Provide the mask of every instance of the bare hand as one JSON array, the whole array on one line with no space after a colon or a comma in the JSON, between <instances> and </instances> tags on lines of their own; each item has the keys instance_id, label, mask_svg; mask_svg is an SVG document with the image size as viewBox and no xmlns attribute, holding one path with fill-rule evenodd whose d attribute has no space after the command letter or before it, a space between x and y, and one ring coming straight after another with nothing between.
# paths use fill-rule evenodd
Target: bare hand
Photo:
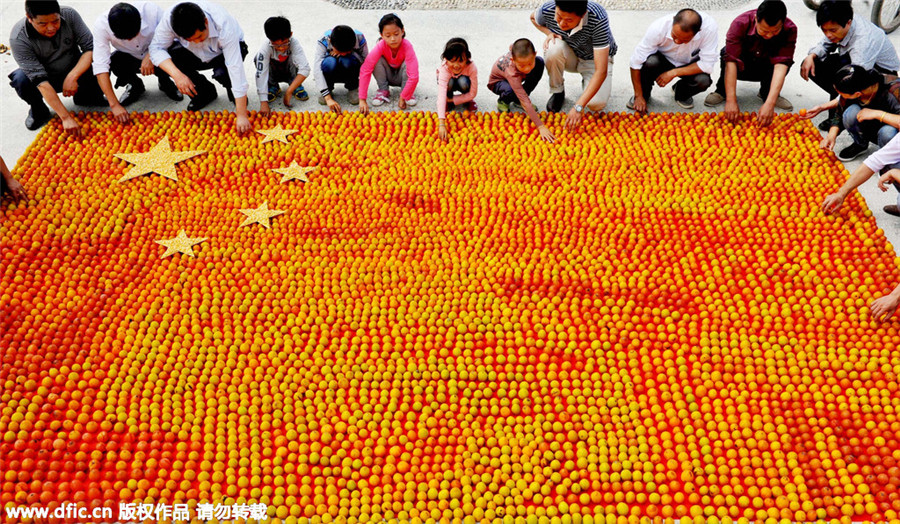
<instances>
[{"instance_id":1,"label":"bare hand","mask_svg":"<svg viewBox=\"0 0 900 524\"><path fill-rule=\"evenodd\" d=\"M674 72L670 70L662 74L657 77L656 82L659 87L664 87L677 77L677 76Z\"/></svg>"},{"instance_id":2,"label":"bare hand","mask_svg":"<svg viewBox=\"0 0 900 524\"><path fill-rule=\"evenodd\" d=\"M809 120L813 118L825 110L825 108L818 105L808 110L805 114L801 114L799 118L802 120Z\"/></svg>"},{"instance_id":3,"label":"bare hand","mask_svg":"<svg viewBox=\"0 0 900 524\"><path fill-rule=\"evenodd\" d=\"M740 110L738 102L735 100L726 100L724 111L724 116L729 122L734 123L739 119L740 115Z\"/></svg>"},{"instance_id":4,"label":"bare hand","mask_svg":"<svg viewBox=\"0 0 900 524\"><path fill-rule=\"evenodd\" d=\"M761 107L757 116L757 123L761 126L769 126L772 122L774 118L775 112L774 110L775 108L774 104L770 104L766 101Z\"/></svg>"},{"instance_id":5,"label":"bare hand","mask_svg":"<svg viewBox=\"0 0 900 524\"><path fill-rule=\"evenodd\" d=\"M260 104L260 108L258 112L259 115L266 117L270 116L272 113L270 106L267 101L261 101Z\"/></svg>"},{"instance_id":6,"label":"bare hand","mask_svg":"<svg viewBox=\"0 0 900 524\"><path fill-rule=\"evenodd\" d=\"M142 76L148 76L154 73L155 68L150 58L149 54L143 58L141 64L140 69Z\"/></svg>"},{"instance_id":7,"label":"bare hand","mask_svg":"<svg viewBox=\"0 0 900 524\"><path fill-rule=\"evenodd\" d=\"M815 76L815 70L814 59L815 55L808 55L804 60L801 65L800 73L802 78L806 81L808 81L810 76Z\"/></svg>"},{"instance_id":8,"label":"bare hand","mask_svg":"<svg viewBox=\"0 0 900 524\"><path fill-rule=\"evenodd\" d=\"M647 103L645 97L635 97L633 106L635 112L643 114L647 112Z\"/></svg>"},{"instance_id":9,"label":"bare hand","mask_svg":"<svg viewBox=\"0 0 900 524\"><path fill-rule=\"evenodd\" d=\"M367 100L360 100L359 105L359 112L364 115L370 114L369 113L369 108Z\"/></svg>"},{"instance_id":10,"label":"bare hand","mask_svg":"<svg viewBox=\"0 0 900 524\"><path fill-rule=\"evenodd\" d=\"M197 91L195 85L190 79L190 78L183 74L181 74L172 79L178 89L182 94L187 96L192 97L197 95Z\"/></svg>"},{"instance_id":11,"label":"bare hand","mask_svg":"<svg viewBox=\"0 0 900 524\"><path fill-rule=\"evenodd\" d=\"M81 127L74 117L70 116L62 119L63 128L65 132L73 136L80 137L82 133Z\"/></svg>"},{"instance_id":12,"label":"bare hand","mask_svg":"<svg viewBox=\"0 0 900 524\"><path fill-rule=\"evenodd\" d=\"M544 125L541 125L538 129L539 133L541 137L545 142L552 143L555 141L555 138L551 131Z\"/></svg>"},{"instance_id":13,"label":"bare hand","mask_svg":"<svg viewBox=\"0 0 900 524\"><path fill-rule=\"evenodd\" d=\"M561 37L554 33L550 33L552 34L548 35L543 44L543 51L547 51L551 43L556 39L561 39Z\"/></svg>"},{"instance_id":14,"label":"bare hand","mask_svg":"<svg viewBox=\"0 0 900 524\"><path fill-rule=\"evenodd\" d=\"M243 115L238 115L236 121L236 129L239 135L243 135L250 131L252 128L248 117Z\"/></svg>"},{"instance_id":15,"label":"bare hand","mask_svg":"<svg viewBox=\"0 0 900 524\"><path fill-rule=\"evenodd\" d=\"M13 200L17 203L21 201L28 202L28 197L23 185L16 179L10 179L8 182L9 192Z\"/></svg>"},{"instance_id":16,"label":"bare hand","mask_svg":"<svg viewBox=\"0 0 900 524\"><path fill-rule=\"evenodd\" d=\"M888 191L888 184L892 182L895 183L900 183L900 169L895 168L888 171L879 178L878 183L878 188L882 191Z\"/></svg>"},{"instance_id":17,"label":"bare hand","mask_svg":"<svg viewBox=\"0 0 900 524\"><path fill-rule=\"evenodd\" d=\"M580 126L583 117L582 113L573 108L567 113L566 123L566 127L570 132L573 131Z\"/></svg>"},{"instance_id":18,"label":"bare hand","mask_svg":"<svg viewBox=\"0 0 900 524\"><path fill-rule=\"evenodd\" d=\"M129 122L130 118L128 111L120 104L115 104L117 105L111 106L111 113L113 118L118 122L122 124L125 124Z\"/></svg>"},{"instance_id":19,"label":"bare hand","mask_svg":"<svg viewBox=\"0 0 900 524\"><path fill-rule=\"evenodd\" d=\"M845 198L838 193L832 193L826 197L822 205L823 212L826 214L831 214L837 211L841 206Z\"/></svg>"},{"instance_id":20,"label":"bare hand","mask_svg":"<svg viewBox=\"0 0 900 524\"><path fill-rule=\"evenodd\" d=\"M836 138L830 133L823 138L820 143L820 148L827 151L833 151L835 146Z\"/></svg>"},{"instance_id":21,"label":"bare hand","mask_svg":"<svg viewBox=\"0 0 900 524\"><path fill-rule=\"evenodd\" d=\"M331 111L341 115L341 107L339 103L329 96L330 97L326 97L326 102L327 106Z\"/></svg>"},{"instance_id":22,"label":"bare hand","mask_svg":"<svg viewBox=\"0 0 900 524\"><path fill-rule=\"evenodd\" d=\"M408 105L406 100L401 97L398 101L398 108L402 110L403 110L407 109Z\"/></svg>"},{"instance_id":23,"label":"bare hand","mask_svg":"<svg viewBox=\"0 0 900 524\"><path fill-rule=\"evenodd\" d=\"M73 76L74 75L70 74L65 77L63 84L63 95L67 97L73 96L77 93L78 87L78 78Z\"/></svg>"},{"instance_id":24,"label":"bare hand","mask_svg":"<svg viewBox=\"0 0 900 524\"><path fill-rule=\"evenodd\" d=\"M284 94L283 97L283 104L287 107L292 107L292 104L293 90L289 89L287 89Z\"/></svg>"},{"instance_id":25,"label":"bare hand","mask_svg":"<svg viewBox=\"0 0 900 524\"><path fill-rule=\"evenodd\" d=\"M886 295L872 302L870 308L873 318L881 322L889 320L897 309L900 298L890 295Z\"/></svg>"},{"instance_id":26,"label":"bare hand","mask_svg":"<svg viewBox=\"0 0 900 524\"><path fill-rule=\"evenodd\" d=\"M438 130L438 134L439 138L442 142L447 143L449 138L449 135L445 124L440 124Z\"/></svg>"}]
</instances>

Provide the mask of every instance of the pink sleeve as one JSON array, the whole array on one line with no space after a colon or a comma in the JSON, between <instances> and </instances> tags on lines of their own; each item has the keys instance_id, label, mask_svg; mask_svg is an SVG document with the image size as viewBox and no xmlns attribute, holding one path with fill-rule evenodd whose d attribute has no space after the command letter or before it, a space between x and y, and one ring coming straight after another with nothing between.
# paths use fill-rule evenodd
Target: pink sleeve
<instances>
[{"instance_id":1,"label":"pink sleeve","mask_svg":"<svg viewBox=\"0 0 900 524\"><path fill-rule=\"evenodd\" d=\"M437 113L439 119L444 119L446 115L447 91L450 77L450 73L446 63L442 62L437 71L437 83L438 87L437 102Z\"/></svg>"},{"instance_id":2,"label":"pink sleeve","mask_svg":"<svg viewBox=\"0 0 900 524\"><path fill-rule=\"evenodd\" d=\"M464 94L459 94L454 96L453 103L456 105L461 105L472 101L476 97L478 88L477 69L473 61L467 66L462 75L468 76L470 80L471 86L469 92Z\"/></svg>"},{"instance_id":3,"label":"pink sleeve","mask_svg":"<svg viewBox=\"0 0 900 524\"><path fill-rule=\"evenodd\" d=\"M403 47L405 54L405 58L407 77L407 81L401 92L401 98L408 101L414 96L415 91L419 78L419 67L417 57L411 43L404 38L404 43Z\"/></svg>"},{"instance_id":4,"label":"pink sleeve","mask_svg":"<svg viewBox=\"0 0 900 524\"><path fill-rule=\"evenodd\" d=\"M383 40L379 40L369 53L361 66L359 81L359 100L367 100L369 85L374 68L378 61L383 55L385 44Z\"/></svg>"}]
</instances>

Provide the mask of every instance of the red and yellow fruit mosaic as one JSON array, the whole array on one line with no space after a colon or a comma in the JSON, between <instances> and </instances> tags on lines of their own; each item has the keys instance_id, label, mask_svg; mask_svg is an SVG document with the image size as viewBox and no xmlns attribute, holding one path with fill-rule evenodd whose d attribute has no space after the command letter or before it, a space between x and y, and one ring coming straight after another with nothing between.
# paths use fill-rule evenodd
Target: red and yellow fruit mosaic
<instances>
[{"instance_id":1,"label":"red and yellow fruit mosaic","mask_svg":"<svg viewBox=\"0 0 900 524\"><path fill-rule=\"evenodd\" d=\"M871 321L867 305L900 281L896 255L857 195L833 218L820 213L821 198L848 176L830 154L820 150L812 124L782 115L771 128L757 128L748 117L736 127L711 114L608 115L589 117L579 133L566 133L560 116L547 117L560 142L544 145L522 115L450 115L451 143L438 142L434 115L288 113L254 121L256 129L293 128L285 143L235 135L231 114L141 113L122 127L100 114L83 115L88 135L81 141L66 138L57 121L42 132L15 169L33 196L29 205L7 205L2 224L0 455L1 505L116 504L120 502L264 502L274 522L448 521L559 522L894 520L900 511L900 327ZM167 136L173 151L204 151L176 165L177 181L153 174L119 182L131 166L114 155L147 152ZM173 239L184 229L195 255L167 255L157 240ZM266 227L240 224L263 203L281 212ZM306 183L275 173L293 163L310 169Z\"/></svg>"}]
</instances>

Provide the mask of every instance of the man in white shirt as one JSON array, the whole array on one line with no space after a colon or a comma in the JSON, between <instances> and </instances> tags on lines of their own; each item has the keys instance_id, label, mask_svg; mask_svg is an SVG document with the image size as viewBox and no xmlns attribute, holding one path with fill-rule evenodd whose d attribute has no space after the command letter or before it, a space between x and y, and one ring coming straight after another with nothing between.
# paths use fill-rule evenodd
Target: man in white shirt
<instances>
[{"instance_id":1,"label":"man in white shirt","mask_svg":"<svg viewBox=\"0 0 900 524\"><path fill-rule=\"evenodd\" d=\"M247 94L250 87L243 66L243 60L248 52L242 29L234 18L217 4L199 0L176 4L163 15L150 46L150 55L152 63L169 74L180 92L191 97L188 111L198 111L213 101L217 95L215 87L200 71L212 69L212 77L226 89L229 99L235 103L236 129L240 135L251 130L247 105ZM175 41L181 44L181 48L169 49Z\"/></svg>"},{"instance_id":2,"label":"man in white shirt","mask_svg":"<svg viewBox=\"0 0 900 524\"><path fill-rule=\"evenodd\" d=\"M125 107L136 101L146 91L143 82L138 76L138 72L145 76L156 74L160 90L176 101L183 101L183 96L166 73L152 64L149 53L149 46L164 10L152 2L138 1L132 4L126 3L118 3L97 19L93 29L94 49L92 64L93 72L97 77L98 82L108 101L114 118L124 124L128 119L128 113ZM115 87L127 86L121 98L117 97L110 79L110 73L115 74L116 80ZM110 47L116 49L111 55Z\"/></svg>"},{"instance_id":3,"label":"man in white shirt","mask_svg":"<svg viewBox=\"0 0 900 524\"><path fill-rule=\"evenodd\" d=\"M652 23L631 57L630 65L634 95L626 107L641 113L646 112L648 99L654 83L663 87L680 78L673 86L676 103L684 109L693 109L693 96L708 89L712 83L711 75L718 59L718 30L714 18L691 9L682 9L673 17L661 18Z\"/></svg>"}]
</instances>

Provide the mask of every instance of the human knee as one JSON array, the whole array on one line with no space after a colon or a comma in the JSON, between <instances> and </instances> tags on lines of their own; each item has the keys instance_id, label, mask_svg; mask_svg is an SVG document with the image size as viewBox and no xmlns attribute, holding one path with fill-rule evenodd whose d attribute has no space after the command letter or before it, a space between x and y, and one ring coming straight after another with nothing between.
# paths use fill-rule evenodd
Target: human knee
<instances>
[{"instance_id":1,"label":"human knee","mask_svg":"<svg viewBox=\"0 0 900 524\"><path fill-rule=\"evenodd\" d=\"M695 76L695 83L699 89L704 90L708 89L712 84L712 79L710 75L705 73L702 73Z\"/></svg>"},{"instance_id":2,"label":"human knee","mask_svg":"<svg viewBox=\"0 0 900 524\"><path fill-rule=\"evenodd\" d=\"M456 79L456 86L458 90L462 93L468 93L471 88L471 79L467 76L461 76Z\"/></svg>"},{"instance_id":3,"label":"human knee","mask_svg":"<svg viewBox=\"0 0 900 524\"><path fill-rule=\"evenodd\" d=\"M321 70L325 75L329 75L333 73L337 67L338 63L337 59L334 57L326 57L321 64Z\"/></svg>"},{"instance_id":4,"label":"human knee","mask_svg":"<svg viewBox=\"0 0 900 524\"><path fill-rule=\"evenodd\" d=\"M845 128L854 128L858 126L857 116L861 109L859 105L853 104L844 109L842 117L842 121Z\"/></svg>"},{"instance_id":5,"label":"human knee","mask_svg":"<svg viewBox=\"0 0 900 524\"><path fill-rule=\"evenodd\" d=\"M607 101L603 100L592 100L586 105L588 110L596 112L603 111L607 105Z\"/></svg>"},{"instance_id":6,"label":"human knee","mask_svg":"<svg viewBox=\"0 0 900 524\"><path fill-rule=\"evenodd\" d=\"M898 129L888 125L883 125L879 130L877 134L877 139L879 147L883 147L895 137L898 133Z\"/></svg>"}]
</instances>

